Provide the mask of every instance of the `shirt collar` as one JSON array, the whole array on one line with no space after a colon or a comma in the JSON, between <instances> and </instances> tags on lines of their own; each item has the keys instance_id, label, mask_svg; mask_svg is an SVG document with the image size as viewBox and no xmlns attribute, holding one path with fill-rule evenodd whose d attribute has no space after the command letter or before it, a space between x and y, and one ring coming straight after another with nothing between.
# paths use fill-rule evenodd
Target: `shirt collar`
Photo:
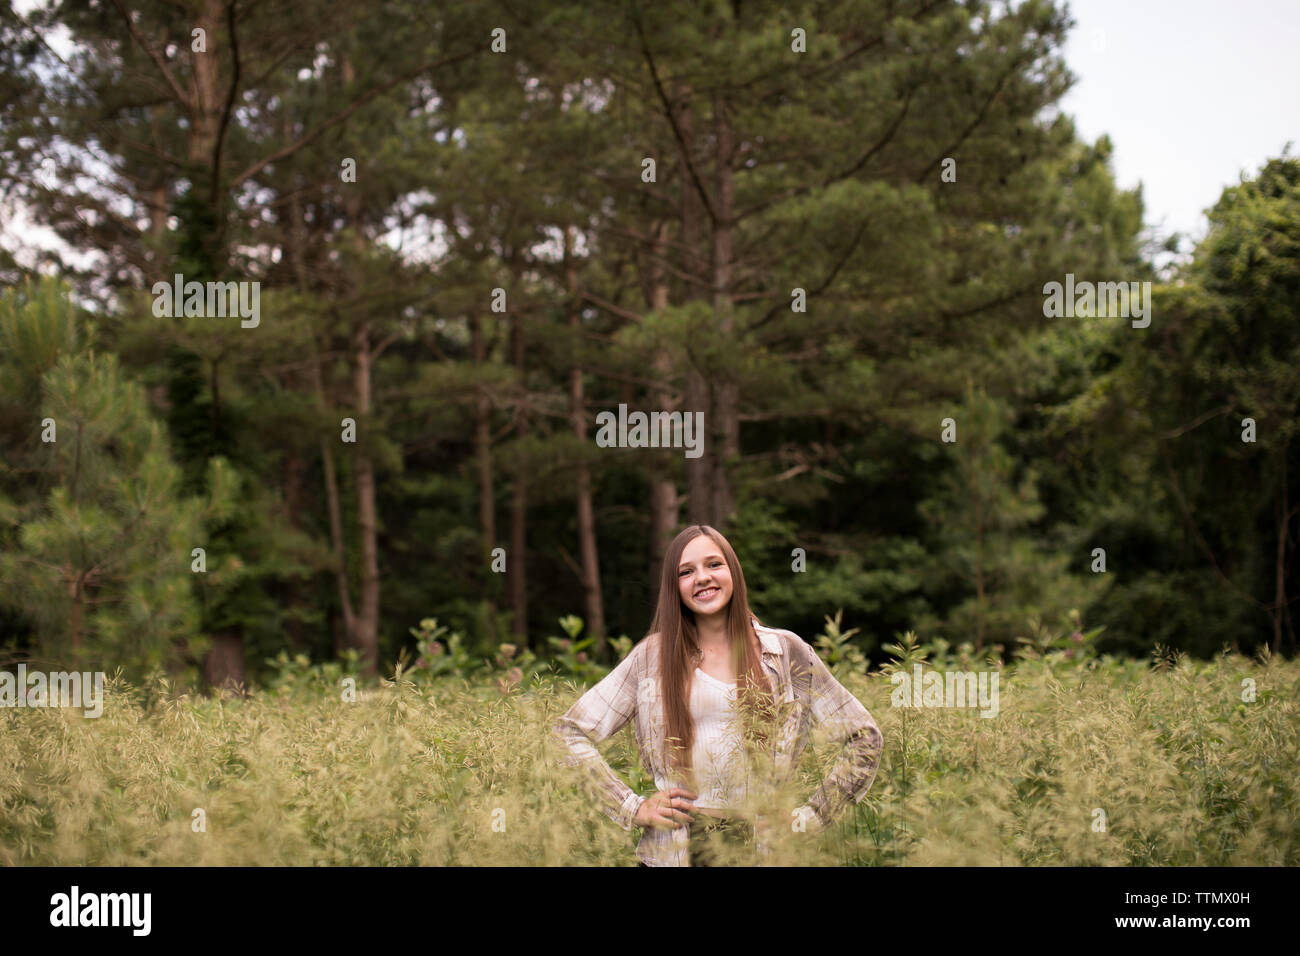
<instances>
[{"instance_id":1,"label":"shirt collar","mask_svg":"<svg viewBox=\"0 0 1300 956\"><path fill-rule=\"evenodd\" d=\"M783 648L780 639L774 632L752 620L752 623L762 645L764 653L768 653L779 656L783 656Z\"/></svg>"}]
</instances>

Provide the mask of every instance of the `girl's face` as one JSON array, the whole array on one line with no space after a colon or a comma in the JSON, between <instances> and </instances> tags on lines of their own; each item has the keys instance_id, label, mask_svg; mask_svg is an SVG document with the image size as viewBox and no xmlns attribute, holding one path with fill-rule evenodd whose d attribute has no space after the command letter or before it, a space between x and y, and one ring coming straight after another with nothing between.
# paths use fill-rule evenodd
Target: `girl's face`
<instances>
[{"instance_id":1,"label":"girl's face","mask_svg":"<svg viewBox=\"0 0 1300 956\"><path fill-rule=\"evenodd\" d=\"M683 604L698 616L709 616L725 611L731 599L733 587L728 565L719 548L708 535L701 534L690 542L683 551L677 571L679 590Z\"/></svg>"}]
</instances>

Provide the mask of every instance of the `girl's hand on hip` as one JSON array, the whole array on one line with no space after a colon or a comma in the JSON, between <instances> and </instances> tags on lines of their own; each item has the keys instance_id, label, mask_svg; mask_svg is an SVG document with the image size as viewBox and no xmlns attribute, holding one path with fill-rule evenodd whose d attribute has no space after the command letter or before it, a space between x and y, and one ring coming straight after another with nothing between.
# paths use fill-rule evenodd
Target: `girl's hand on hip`
<instances>
[{"instance_id":1,"label":"girl's hand on hip","mask_svg":"<svg viewBox=\"0 0 1300 956\"><path fill-rule=\"evenodd\" d=\"M683 787L675 787L668 790L658 791L642 803L634 819L635 824L662 829L671 829L689 824L694 818L688 811L694 811L693 801L699 795Z\"/></svg>"}]
</instances>

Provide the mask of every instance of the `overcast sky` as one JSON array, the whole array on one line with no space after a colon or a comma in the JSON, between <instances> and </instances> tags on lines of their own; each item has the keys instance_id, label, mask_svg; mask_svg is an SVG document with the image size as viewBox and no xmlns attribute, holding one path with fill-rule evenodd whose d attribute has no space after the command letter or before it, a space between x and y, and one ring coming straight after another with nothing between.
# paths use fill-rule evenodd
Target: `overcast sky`
<instances>
[{"instance_id":1,"label":"overcast sky","mask_svg":"<svg viewBox=\"0 0 1300 956\"><path fill-rule=\"evenodd\" d=\"M1164 237L1175 230L1196 239L1205 234L1204 212L1243 171L1253 172L1268 158L1280 155L1287 141L1293 142L1292 155L1300 153L1300 108L1295 98L1300 89L1300 0L1073 0L1068 6L1075 23L1062 53L1077 82L1059 106L1074 117L1081 137L1091 142L1108 132L1114 145L1113 170L1122 189L1143 183L1147 225ZM0 235L6 247L48 241L11 209L1 210ZM16 0L20 10L34 6L33 0Z\"/></svg>"},{"instance_id":2,"label":"overcast sky","mask_svg":"<svg viewBox=\"0 0 1300 956\"><path fill-rule=\"evenodd\" d=\"M1081 137L1091 142L1107 132L1114 146L1112 164L1119 186L1129 189L1142 182L1146 222L1164 235L1176 231L1199 238L1207 227L1203 211L1215 204L1225 186L1237 183L1243 169L1253 174L1266 159L1278 156L1290 140L1292 156L1300 152L1300 0L1073 0L1068 8L1075 23L1062 54L1077 83L1058 105L1074 118Z\"/></svg>"}]
</instances>

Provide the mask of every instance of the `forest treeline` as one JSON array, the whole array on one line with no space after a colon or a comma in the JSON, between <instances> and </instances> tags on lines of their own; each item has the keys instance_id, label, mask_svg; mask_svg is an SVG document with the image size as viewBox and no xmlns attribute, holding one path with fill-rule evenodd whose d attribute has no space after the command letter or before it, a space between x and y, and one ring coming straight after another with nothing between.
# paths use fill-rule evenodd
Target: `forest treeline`
<instances>
[{"instance_id":1,"label":"forest treeline","mask_svg":"<svg viewBox=\"0 0 1300 956\"><path fill-rule=\"evenodd\" d=\"M602 661L614 635L646 633L664 547L687 522L713 524L736 546L759 617L809 638L839 609L868 657L904 630L985 650L1101 628L1100 650L1140 656L1160 644L1207 656L1223 647L1293 653L1299 379L1300 160L1284 154L1222 192L1203 242L1172 271L1154 268L1161 243L1145 237L1141 193L1116 187L1106 137L1087 144L1056 106L1072 80L1059 51L1070 24L1063 4L1027 0L1010 10L977 0L826 0L806 3L468 2L68 1L0 12L0 184L9 210L58 236L66 251L8 250L0 263L0 634L12 655L139 673L159 666L193 681L256 680L280 650L327 658L355 649L367 674L390 665L418 622L436 616L487 656L504 642L544 650L560 616L580 615ZM618 410L704 413L704 450L599 446L596 415ZM1064 281L1152 284L1146 327L1100 308L1049 318L1044 285ZM158 307L187 282L220 283L259 312Z\"/></svg>"}]
</instances>

